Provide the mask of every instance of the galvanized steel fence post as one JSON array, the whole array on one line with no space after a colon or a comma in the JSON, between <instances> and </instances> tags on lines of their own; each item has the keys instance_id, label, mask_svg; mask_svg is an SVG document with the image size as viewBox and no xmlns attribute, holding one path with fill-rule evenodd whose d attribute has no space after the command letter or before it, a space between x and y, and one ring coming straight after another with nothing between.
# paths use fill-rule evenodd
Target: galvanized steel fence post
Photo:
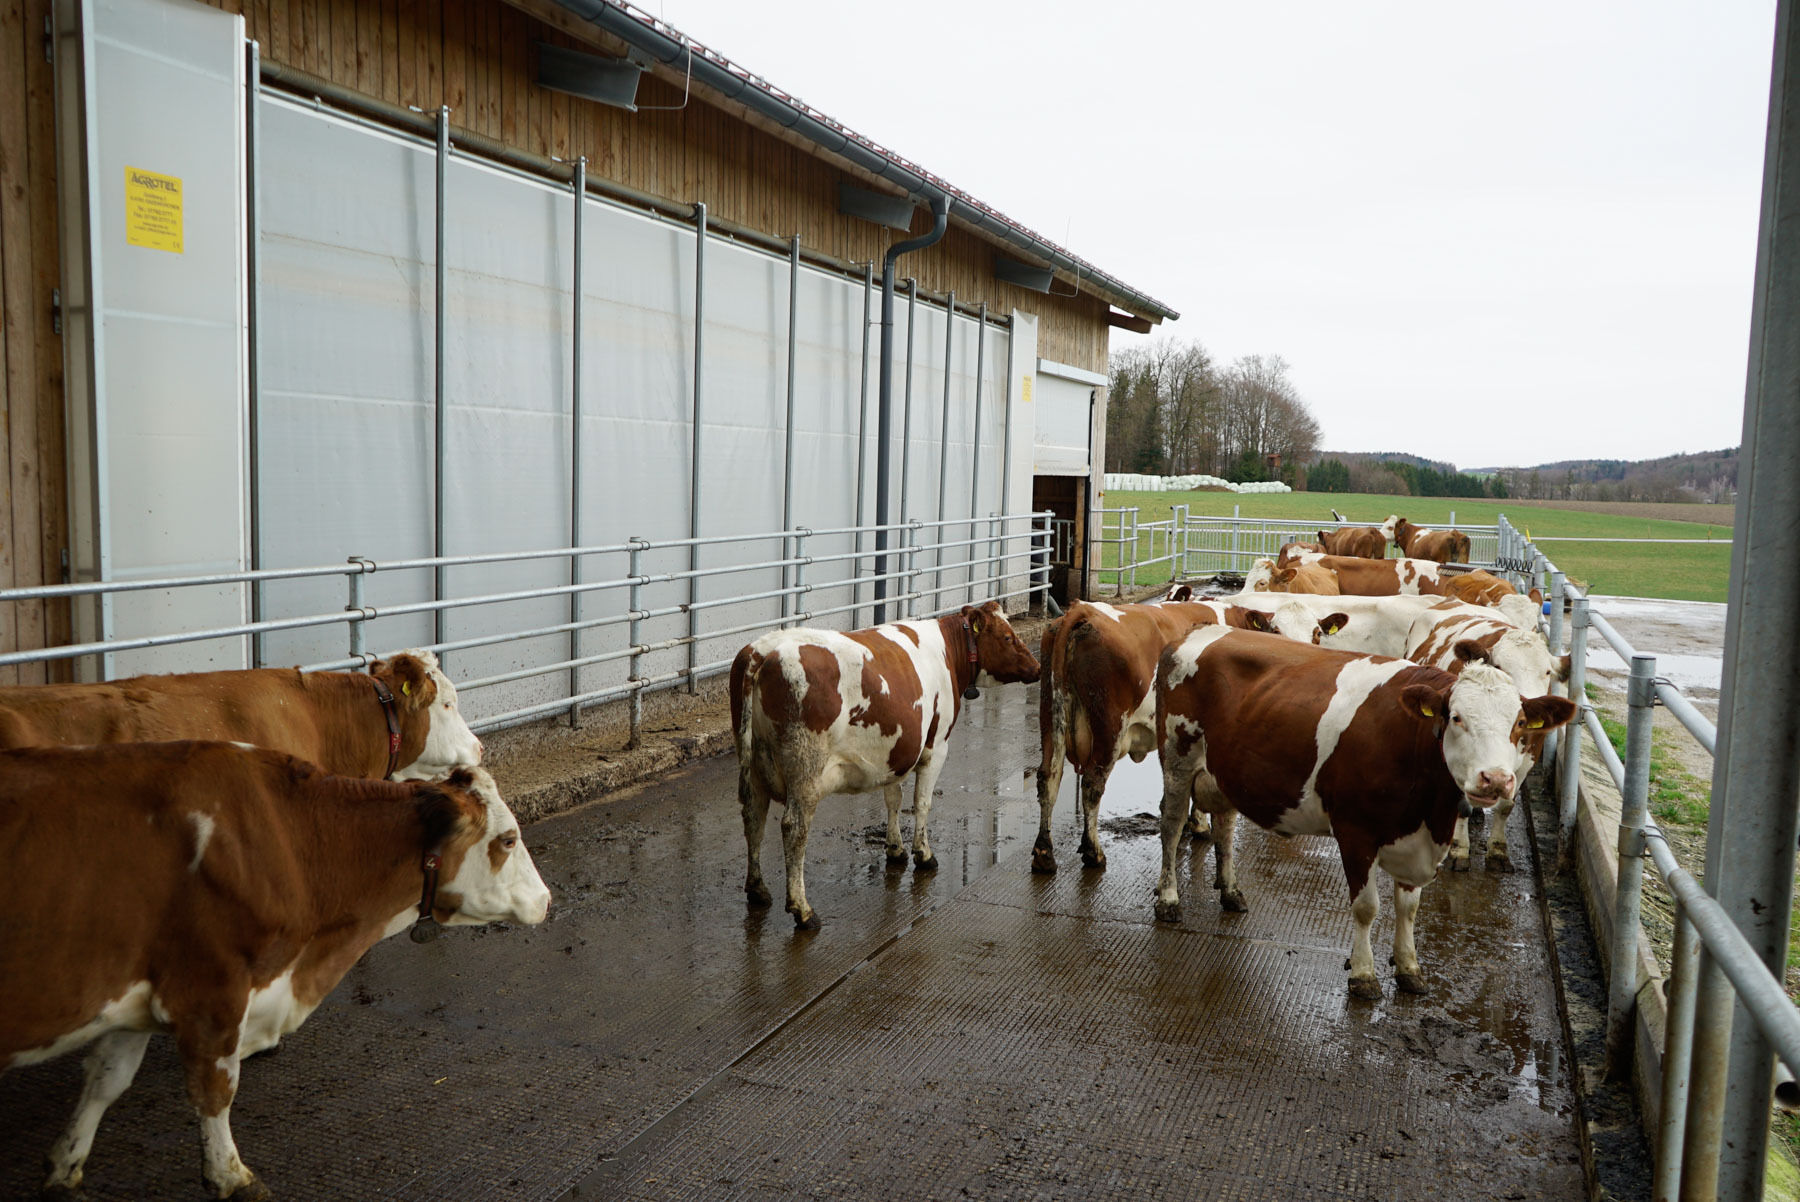
<instances>
[{"instance_id":1,"label":"galvanized steel fence post","mask_svg":"<svg viewBox=\"0 0 1800 1202\"><path fill-rule=\"evenodd\" d=\"M1557 761L1559 820L1557 872L1565 872L1574 869L1576 856L1576 829L1580 783L1581 712L1589 708L1585 690L1586 654L1589 625L1588 598L1576 597L1572 602L1569 695L1578 707L1577 717L1563 728Z\"/></svg>"},{"instance_id":2,"label":"galvanized steel fence post","mask_svg":"<svg viewBox=\"0 0 1800 1202\"><path fill-rule=\"evenodd\" d=\"M1548 642L1552 658L1563 654L1563 637L1566 578L1563 572L1554 570L1551 574L1551 586L1547 594L1550 602ZM1544 741L1544 754L1554 762L1563 731L1551 730Z\"/></svg>"},{"instance_id":3,"label":"galvanized steel fence post","mask_svg":"<svg viewBox=\"0 0 1800 1202\"><path fill-rule=\"evenodd\" d=\"M570 466L570 546L574 548L582 547L582 486L583 468L582 445L583 242L586 178L586 159L583 155L574 162L572 175L573 209L572 238L572 296ZM580 658L583 640L579 625L583 618L584 595L573 588L569 598L570 633L569 644L571 661ZM568 579L573 587L583 582L581 556L571 554ZM568 686L571 699L580 696L580 668L572 667L569 672ZM570 728L580 727L581 703L572 700L568 714Z\"/></svg>"},{"instance_id":4,"label":"galvanized steel fence post","mask_svg":"<svg viewBox=\"0 0 1800 1202\"><path fill-rule=\"evenodd\" d=\"M911 425L914 352L914 338L916 327L917 279L908 278L906 359L903 392L901 442L902 440L898 519L903 522L910 521L912 517L909 504L910 488Z\"/></svg>"},{"instance_id":5,"label":"galvanized steel fence post","mask_svg":"<svg viewBox=\"0 0 1800 1202\"><path fill-rule=\"evenodd\" d=\"M1675 903L1675 933L1667 991L1667 1014L1663 1055L1659 1130L1654 1149L1655 1161L1653 1197L1671 1202L1678 1197L1683 1162L1693 1050L1696 998L1702 945L1680 902Z\"/></svg>"},{"instance_id":6,"label":"galvanized steel fence post","mask_svg":"<svg viewBox=\"0 0 1800 1202\"><path fill-rule=\"evenodd\" d=\"M376 570L375 563L363 557L351 557L348 562L357 565L359 570L348 575L348 598L347 611L355 615L348 623L349 655L362 661L362 666L366 668L369 663L366 646L365 620L373 617L375 613L366 606L364 591L364 575Z\"/></svg>"},{"instance_id":7,"label":"galvanized steel fence post","mask_svg":"<svg viewBox=\"0 0 1800 1202\"><path fill-rule=\"evenodd\" d=\"M789 263L789 295L784 454L783 459L782 530L793 530L793 463L794 459L797 337L797 298L799 271L800 237L796 234L791 237ZM791 576L788 564L784 563L781 570L782 591L781 612L784 618L790 614L792 597L788 590ZM789 537L783 535L781 559L789 559Z\"/></svg>"},{"instance_id":8,"label":"galvanized steel fence post","mask_svg":"<svg viewBox=\"0 0 1800 1202\"><path fill-rule=\"evenodd\" d=\"M1241 503L1234 503L1231 536L1231 561L1232 571L1242 571L1240 551L1241 533L1240 517Z\"/></svg>"},{"instance_id":9,"label":"galvanized steel fence post","mask_svg":"<svg viewBox=\"0 0 1800 1202\"><path fill-rule=\"evenodd\" d=\"M1613 920L1606 1041L1607 1073L1622 1080L1630 1075L1633 1058L1638 971L1639 924L1653 716L1655 656L1634 655L1631 662L1628 683L1627 740L1624 759L1625 776L1618 835L1618 879Z\"/></svg>"},{"instance_id":10,"label":"galvanized steel fence post","mask_svg":"<svg viewBox=\"0 0 1800 1202\"><path fill-rule=\"evenodd\" d=\"M630 580L627 603L629 618L627 641L632 650L629 660L627 684L631 685L628 748L636 748L641 741L643 706L643 686L642 657L643 653L641 588L644 580L642 568L642 552L650 544L645 540L635 536L630 539L627 573Z\"/></svg>"},{"instance_id":11,"label":"galvanized steel fence post","mask_svg":"<svg viewBox=\"0 0 1800 1202\"><path fill-rule=\"evenodd\" d=\"M260 48L256 40L246 42L246 206L246 313L247 475L250 566L253 571L262 567L260 524L260 342L259 337L260 241ZM250 612L253 623L262 621L263 585L259 580L250 587ZM265 666L264 636L260 633L252 635L250 665L254 668Z\"/></svg>"},{"instance_id":12,"label":"galvanized steel fence post","mask_svg":"<svg viewBox=\"0 0 1800 1202\"><path fill-rule=\"evenodd\" d=\"M796 561L794 574L792 616L783 626L791 625L796 621L802 621L806 618L805 595L809 590L805 578L805 568L810 561L805 552L807 538L812 532L809 528L801 527L794 532L794 557Z\"/></svg>"},{"instance_id":13,"label":"galvanized steel fence post","mask_svg":"<svg viewBox=\"0 0 1800 1202\"><path fill-rule=\"evenodd\" d=\"M979 305L976 356L974 433L971 458L972 467L970 503L969 545L966 555L968 566L968 604L975 602L975 568L977 519L979 512L979 495L982 435L985 334L987 323L987 305L985 301ZM991 536L989 554L993 554ZM990 565L990 573L999 565Z\"/></svg>"},{"instance_id":14,"label":"galvanized steel fence post","mask_svg":"<svg viewBox=\"0 0 1800 1202\"><path fill-rule=\"evenodd\" d=\"M856 480L855 522L858 529L854 537L854 545L857 556L853 570L852 601L860 604L862 593L860 580L863 571L862 556L864 551L863 530L865 519L870 350L870 340L874 263L873 258L865 264L864 301L863 311ZM860 609L852 609L851 614L851 629L861 628Z\"/></svg>"},{"instance_id":15,"label":"galvanized steel fence post","mask_svg":"<svg viewBox=\"0 0 1800 1202\"><path fill-rule=\"evenodd\" d=\"M951 394L953 381L954 327L956 316L955 291L948 292L940 432L940 458L938 482L937 529L938 548L934 556L934 602L941 604L943 571L946 549L942 544L946 541L943 523L947 519L948 503L948 450L950 439Z\"/></svg>"},{"instance_id":16,"label":"galvanized steel fence post","mask_svg":"<svg viewBox=\"0 0 1800 1202\"><path fill-rule=\"evenodd\" d=\"M446 333L447 262L446 249L447 166L449 155L449 106L440 106L437 116L435 219L434 404L433 557L443 558L446 554L444 531L447 456ZM447 642L447 612L443 607L433 611L434 643ZM446 600L446 569L439 565L434 571L434 601ZM440 654L440 667L447 658Z\"/></svg>"},{"instance_id":17,"label":"galvanized steel fence post","mask_svg":"<svg viewBox=\"0 0 1800 1202\"><path fill-rule=\"evenodd\" d=\"M904 612L906 617L910 618L917 615L917 559L923 523L916 521L910 521L907 527L905 550L907 567L905 581L906 602Z\"/></svg>"},{"instance_id":18,"label":"galvanized steel fence post","mask_svg":"<svg viewBox=\"0 0 1800 1202\"><path fill-rule=\"evenodd\" d=\"M702 201L694 204L696 231L694 322L693 395L689 537L694 540L700 539L702 487L703 367L704 301L704 266L707 229L706 206ZM699 545L696 540L689 545L689 565L686 657L687 661L687 689L690 694L697 692L698 612L694 607L698 600Z\"/></svg>"}]
</instances>

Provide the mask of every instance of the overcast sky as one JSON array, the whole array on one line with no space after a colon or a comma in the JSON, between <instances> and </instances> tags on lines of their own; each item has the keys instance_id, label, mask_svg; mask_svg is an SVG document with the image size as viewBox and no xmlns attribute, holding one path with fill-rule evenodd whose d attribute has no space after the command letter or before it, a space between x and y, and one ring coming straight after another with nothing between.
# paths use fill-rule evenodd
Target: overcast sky
<instances>
[{"instance_id":1,"label":"overcast sky","mask_svg":"<svg viewBox=\"0 0 1800 1202\"><path fill-rule=\"evenodd\" d=\"M1333 450L1407 450L1474 468L1577 457L1638 458L1736 445L1740 435L1774 14L1774 0L1569 0L1494 4L1321 0L1195 0L1185 3L922 0L900 7L835 0L639 0L677 28L1182 313L1152 336L1198 340L1221 363L1250 352L1283 355ZM1140 340L1113 330L1115 352Z\"/></svg>"}]
</instances>

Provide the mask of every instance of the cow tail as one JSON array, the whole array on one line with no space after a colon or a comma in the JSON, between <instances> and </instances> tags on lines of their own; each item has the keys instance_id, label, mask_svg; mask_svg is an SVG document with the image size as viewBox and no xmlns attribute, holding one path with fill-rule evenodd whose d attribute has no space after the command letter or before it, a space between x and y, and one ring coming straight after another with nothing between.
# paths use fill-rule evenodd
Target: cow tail
<instances>
[{"instance_id":1,"label":"cow tail","mask_svg":"<svg viewBox=\"0 0 1800 1202\"><path fill-rule=\"evenodd\" d=\"M762 658L749 644L739 651L732 664L729 680L730 714L739 767L739 802L743 807L751 801L750 776L752 757L752 691Z\"/></svg>"},{"instance_id":2,"label":"cow tail","mask_svg":"<svg viewBox=\"0 0 1800 1202\"><path fill-rule=\"evenodd\" d=\"M1065 616L1046 625L1040 644L1041 671L1039 705L1041 756L1038 777L1041 787L1066 753L1067 737L1066 663L1063 658L1066 651L1069 617Z\"/></svg>"}]
</instances>

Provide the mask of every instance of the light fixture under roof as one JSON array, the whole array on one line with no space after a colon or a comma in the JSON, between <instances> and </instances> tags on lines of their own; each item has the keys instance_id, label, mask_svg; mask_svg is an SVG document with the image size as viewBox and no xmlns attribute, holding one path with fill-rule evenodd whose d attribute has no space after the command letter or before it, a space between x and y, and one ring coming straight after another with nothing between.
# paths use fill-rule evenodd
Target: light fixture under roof
<instances>
[{"instance_id":1,"label":"light fixture under roof","mask_svg":"<svg viewBox=\"0 0 1800 1202\"><path fill-rule=\"evenodd\" d=\"M536 81L540 86L635 112L638 83L647 67L631 59L607 58L540 42L536 44L537 58Z\"/></svg>"}]
</instances>

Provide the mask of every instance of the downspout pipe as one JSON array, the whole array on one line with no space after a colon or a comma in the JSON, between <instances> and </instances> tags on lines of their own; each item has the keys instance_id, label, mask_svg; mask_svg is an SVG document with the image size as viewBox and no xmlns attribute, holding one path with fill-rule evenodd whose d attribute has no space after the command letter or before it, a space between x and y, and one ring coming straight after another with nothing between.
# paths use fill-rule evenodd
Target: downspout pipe
<instances>
[{"instance_id":1,"label":"downspout pipe","mask_svg":"<svg viewBox=\"0 0 1800 1202\"><path fill-rule=\"evenodd\" d=\"M881 323L878 384L876 512L875 625L887 621L887 588L891 479L891 458L894 312L896 261L902 255L931 246L940 240L947 230L950 207L949 197L940 194L929 198L934 224L928 233L890 245L884 256L882 268Z\"/></svg>"}]
</instances>

